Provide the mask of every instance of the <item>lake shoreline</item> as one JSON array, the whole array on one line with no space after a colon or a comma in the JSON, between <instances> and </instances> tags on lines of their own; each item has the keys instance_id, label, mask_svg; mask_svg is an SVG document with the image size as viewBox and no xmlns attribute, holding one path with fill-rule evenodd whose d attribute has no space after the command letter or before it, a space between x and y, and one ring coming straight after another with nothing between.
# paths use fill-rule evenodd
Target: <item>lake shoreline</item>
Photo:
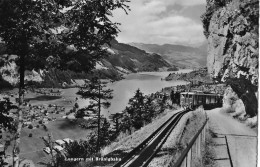
<instances>
[{"instance_id":1,"label":"lake shoreline","mask_svg":"<svg viewBox=\"0 0 260 167\"><path fill-rule=\"evenodd\" d=\"M79 103L79 108L82 108L88 104L87 100L81 99L79 95L76 94L79 88L70 88L66 89L54 89L53 92L59 91L60 96L49 97L49 95L42 94L40 90L33 91L27 91L25 95L25 99L29 100L27 105L31 105L38 109L31 109L36 113L40 113L41 110L48 110L49 116L50 118L55 117L55 119L50 121L46 124L48 131L45 131L43 126L41 124L38 128L35 126L39 125L38 120L32 122L34 128L30 129L27 127L23 127L21 141L23 144L21 146L21 152L23 153L23 157L27 159L31 159L35 162L44 157L49 157L43 153L44 143L39 137L45 136L50 132L53 136L54 140L66 138L70 138L76 140L82 139L86 139L86 136L93 130L89 129L85 129L75 125L71 127L66 127L70 125L70 118L66 119L67 114L73 107L75 103ZM111 114L123 111L128 104L129 99L132 97L139 87L143 94L146 95L160 91L164 88L170 85L171 86L178 85L186 83L181 81L167 81L160 79L172 72L143 72L126 75L125 79L111 83L106 84L108 88L114 89L114 97L111 102L112 106L108 109L102 109L101 114L107 117ZM5 92L12 95L11 100L15 102L15 100L18 96L18 89L16 88ZM64 108L64 110L58 112L53 113L49 113L49 110L54 110L57 105L59 111L59 108ZM50 88L45 88L44 91L50 92ZM34 150L37 150L36 154L29 153ZM30 133L32 133L32 137L28 137Z\"/></svg>"}]
</instances>

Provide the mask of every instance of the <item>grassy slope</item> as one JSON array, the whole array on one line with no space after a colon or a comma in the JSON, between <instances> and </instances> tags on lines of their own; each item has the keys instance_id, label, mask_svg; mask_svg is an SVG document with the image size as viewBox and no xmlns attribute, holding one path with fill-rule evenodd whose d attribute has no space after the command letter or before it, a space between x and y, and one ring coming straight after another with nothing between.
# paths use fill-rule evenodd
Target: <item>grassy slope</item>
<instances>
[{"instance_id":1,"label":"grassy slope","mask_svg":"<svg viewBox=\"0 0 260 167\"><path fill-rule=\"evenodd\" d=\"M173 159L177 160L180 155L181 151L184 149L186 144L188 144L193 137L201 127L203 124L205 120L205 114L203 110L197 109L198 110L189 113L184 116L172 132L164 144L161 149L157 154L155 158L150 162L149 167L166 166L167 166L169 162Z\"/></svg>"},{"instance_id":2,"label":"grassy slope","mask_svg":"<svg viewBox=\"0 0 260 167\"><path fill-rule=\"evenodd\" d=\"M205 120L205 114L203 110L198 109L197 111L191 112L187 114L181 119L179 123L172 132L154 159L150 162L149 166L152 167L162 166L166 166L172 158L177 159L186 144L190 142L190 141L194 135L199 129L203 124ZM108 146L103 149L102 154L104 155L108 154L111 155L120 153L119 156L124 156L126 153L131 151L135 147L139 144L145 139L161 125L175 113L179 110L173 111L168 111L165 115L160 118L155 120L150 124L135 132L131 135L124 138L122 138Z\"/></svg>"},{"instance_id":3,"label":"grassy slope","mask_svg":"<svg viewBox=\"0 0 260 167\"><path fill-rule=\"evenodd\" d=\"M151 134L160 126L167 120L175 113L180 110L176 110L172 111L169 110L165 111L164 115L160 117L160 116L151 123L146 126L141 128L140 130L136 131L131 135L128 136L124 138L119 139L115 142L108 146L103 149L102 153L105 154L110 153L115 151L115 152L119 150L123 152L129 152L135 147L148 137Z\"/></svg>"}]
</instances>

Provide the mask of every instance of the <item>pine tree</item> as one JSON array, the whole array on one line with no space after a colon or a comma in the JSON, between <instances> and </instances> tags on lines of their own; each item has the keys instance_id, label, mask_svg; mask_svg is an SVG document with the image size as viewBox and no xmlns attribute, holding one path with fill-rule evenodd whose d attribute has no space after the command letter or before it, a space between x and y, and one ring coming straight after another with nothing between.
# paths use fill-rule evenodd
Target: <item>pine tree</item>
<instances>
[{"instance_id":1,"label":"pine tree","mask_svg":"<svg viewBox=\"0 0 260 167\"><path fill-rule=\"evenodd\" d=\"M126 112L130 115L131 119L132 125L135 129L140 129L144 124L144 120L143 118L145 113L144 110L144 98L143 93L139 90L141 89L137 89L133 98L129 99L128 107L126 108Z\"/></svg>"},{"instance_id":2,"label":"pine tree","mask_svg":"<svg viewBox=\"0 0 260 167\"><path fill-rule=\"evenodd\" d=\"M172 102L172 104L176 103L175 94L173 89L170 94L170 98Z\"/></svg>"},{"instance_id":3,"label":"pine tree","mask_svg":"<svg viewBox=\"0 0 260 167\"><path fill-rule=\"evenodd\" d=\"M90 82L91 83L86 83L85 87L80 89L77 93L78 94L84 99L89 99L91 102L89 106L88 104L87 110L93 111L98 114L98 123L97 142L96 151L98 152L100 148L100 128L101 116L100 114L102 106L103 108L107 108L110 106L110 102L108 100L112 99L113 98L112 93L113 90L111 89L105 89L106 87L106 85L101 82L97 77L93 77Z\"/></svg>"},{"instance_id":4,"label":"pine tree","mask_svg":"<svg viewBox=\"0 0 260 167\"><path fill-rule=\"evenodd\" d=\"M166 109L166 105L167 99L168 99L166 94L164 94L160 100L159 98L159 105L160 109L159 107L159 112L161 113Z\"/></svg>"},{"instance_id":5,"label":"pine tree","mask_svg":"<svg viewBox=\"0 0 260 167\"><path fill-rule=\"evenodd\" d=\"M144 111L145 111L144 118L144 119L146 123L150 123L152 121L152 117L153 119L155 115L155 108L152 97L149 97L149 96L145 98Z\"/></svg>"}]
</instances>

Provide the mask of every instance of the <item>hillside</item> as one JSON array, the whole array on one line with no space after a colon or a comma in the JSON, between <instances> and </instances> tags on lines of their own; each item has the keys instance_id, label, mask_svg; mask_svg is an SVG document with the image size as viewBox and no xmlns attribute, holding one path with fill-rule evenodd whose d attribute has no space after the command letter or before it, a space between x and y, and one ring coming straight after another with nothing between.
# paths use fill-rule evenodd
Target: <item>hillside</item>
<instances>
[{"instance_id":1,"label":"hillside","mask_svg":"<svg viewBox=\"0 0 260 167\"><path fill-rule=\"evenodd\" d=\"M182 67L190 68L197 67L202 67L206 66L207 47L207 43L203 43L202 45L197 48L193 47L180 45L166 44L163 45L153 44L133 43L130 43L130 45L134 46L151 53L156 53L162 55L162 57L172 64L175 65Z\"/></svg>"},{"instance_id":2,"label":"hillside","mask_svg":"<svg viewBox=\"0 0 260 167\"><path fill-rule=\"evenodd\" d=\"M132 72L143 71L158 71L160 67L161 68L166 67L171 67L171 65L163 59L160 55L153 53L151 54L130 45L117 42L118 41L114 40L111 43L111 47L114 52L114 54L105 59L109 62L115 67L119 66Z\"/></svg>"},{"instance_id":3,"label":"hillside","mask_svg":"<svg viewBox=\"0 0 260 167\"><path fill-rule=\"evenodd\" d=\"M92 74L88 74L86 71L76 72L69 70L63 70L54 68L46 70L40 70L26 71L26 75L25 79L29 84L33 82L38 86L45 87L59 87L63 85L72 85L77 84L73 81L76 79L89 79L91 76L96 75L103 79L107 79L118 80L123 78L121 77L125 74L142 71L157 71L161 69L166 69L172 67L168 62L163 59L160 55L156 54L149 54L144 51L132 46L122 43L118 43L115 39L111 43L111 47L105 47L110 54L110 56L106 57L100 61L96 62L95 68ZM3 43L0 47L0 51L1 55L0 59L0 63L2 66L0 69L0 75L3 81L0 80L0 85L6 85L4 80L10 83L15 86L19 82L18 68L15 62L16 56L11 56L4 55L4 46ZM4 61L8 60L8 58L10 63L4 65ZM78 62L83 65L84 65L84 62Z\"/></svg>"}]
</instances>

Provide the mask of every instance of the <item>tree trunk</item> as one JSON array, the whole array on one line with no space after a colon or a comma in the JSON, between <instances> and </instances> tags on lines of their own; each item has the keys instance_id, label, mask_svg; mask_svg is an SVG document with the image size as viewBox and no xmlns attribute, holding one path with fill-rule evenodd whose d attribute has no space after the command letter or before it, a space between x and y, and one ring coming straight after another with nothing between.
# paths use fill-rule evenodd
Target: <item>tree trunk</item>
<instances>
[{"instance_id":1,"label":"tree trunk","mask_svg":"<svg viewBox=\"0 0 260 167\"><path fill-rule=\"evenodd\" d=\"M20 72L19 70L20 76L19 94L19 99L18 116L18 120L17 131L15 135L15 141L13 151L13 165L14 167L18 167L19 165L19 160L20 146L20 137L23 121L22 109L23 99L24 88L25 64L25 54L22 54L20 57Z\"/></svg>"},{"instance_id":2,"label":"tree trunk","mask_svg":"<svg viewBox=\"0 0 260 167\"><path fill-rule=\"evenodd\" d=\"M257 115L258 109L258 103L257 99L255 95L255 92L246 92L243 96L242 94L241 100L243 101L245 108L245 110L248 116L249 115L251 117L253 117Z\"/></svg>"},{"instance_id":3,"label":"tree trunk","mask_svg":"<svg viewBox=\"0 0 260 167\"><path fill-rule=\"evenodd\" d=\"M99 150L100 136L100 116L101 104L100 93L101 89L100 91L101 87L101 85L99 85L99 94L98 109L98 131L97 142L97 146L96 150L97 154Z\"/></svg>"}]
</instances>

